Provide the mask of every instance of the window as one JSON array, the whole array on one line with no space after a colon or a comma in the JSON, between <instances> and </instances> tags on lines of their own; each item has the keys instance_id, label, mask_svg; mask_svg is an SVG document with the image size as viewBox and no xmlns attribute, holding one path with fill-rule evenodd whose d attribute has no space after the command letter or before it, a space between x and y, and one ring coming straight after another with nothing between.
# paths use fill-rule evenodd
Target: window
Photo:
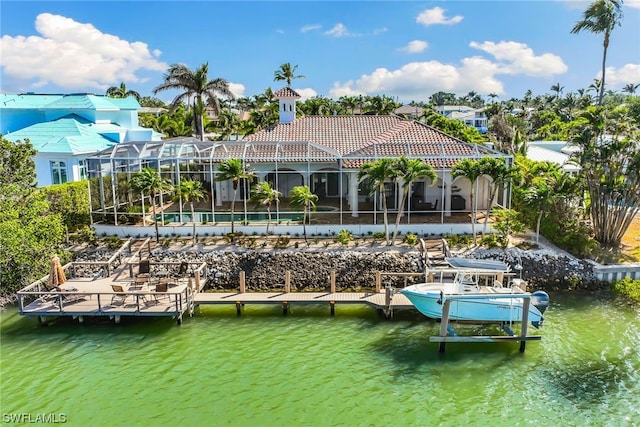
<instances>
[{"instance_id":1,"label":"window","mask_svg":"<svg viewBox=\"0 0 640 427\"><path fill-rule=\"evenodd\" d=\"M61 184L67 182L67 176L66 163L63 161L51 161L50 164L52 176L52 184Z\"/></svg>"},{"instance_id":2,"label":"window","mask_svg":"<svg viewBox=\"0 0 640 427\"><path fill-rule=\"evenodd\" d=\"M86 160L79 160L78 163L79 172L79 176L81 180L87 179L88 174L87 171L87 164Z\"/></svg>"}]
</instances>

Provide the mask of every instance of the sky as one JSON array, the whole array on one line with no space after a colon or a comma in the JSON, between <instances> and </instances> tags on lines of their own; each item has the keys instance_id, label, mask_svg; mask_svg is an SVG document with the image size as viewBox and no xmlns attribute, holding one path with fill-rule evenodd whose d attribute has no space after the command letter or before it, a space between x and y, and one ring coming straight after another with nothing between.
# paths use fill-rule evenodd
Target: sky
<instances>
[{"instance_id":1,"label":"sky","mask_svg":"<svg viewBox=\"0 0 640 427\"><path fill-rule=\"evenodd\" d=\"M208 62L210 79L225 78L236 96L256 96L270 86L274 91L285 85L274 81L274 72L284 63L291 63L305 79L295 79L291 85L305 99L316 96L388 95L401 102L427 101L430 95L441 90L461 96L473 90L481 95L496 94L499 100L522 98L528 89L537 94L552 93L551 86L559 83L565 93L588 87L600 75L603 37L587 32L569 33L589 3L582 0L422 1L84 1L0 1L0 93L85 93L104 94L109 87L124 84L144 96L151 96L171 64L183 64L192 69ZM640 83L640 0L624 1L622 26L614 28L607 56L606 88L619 91L626 83ZM177 92L160 92L155 96L168 103Z\"/></svg>"}]
</instances>

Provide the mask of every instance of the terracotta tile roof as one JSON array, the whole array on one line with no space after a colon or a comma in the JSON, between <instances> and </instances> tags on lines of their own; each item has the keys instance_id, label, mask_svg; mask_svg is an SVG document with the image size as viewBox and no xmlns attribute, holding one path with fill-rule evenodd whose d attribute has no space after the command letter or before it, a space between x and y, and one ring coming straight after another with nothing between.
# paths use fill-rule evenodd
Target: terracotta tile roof
<instances>
[{"instance_id":1,"label":"terracotta tile roof","mask_svg":"<svg viewBox=\"0 0 640 427\"><path fill-rule=\"evenodd\" d=\"M495 153L493 151L479 145L466 143L429 126L415 121L407 120L394 116L305 116L287 124L277 124L244 138L245 141L264 142L308 141L335 151L345 158L344 167L356 167L374 157L394 157L404 155L423 158L435 167L451 167L460 157L479 156ZM444 156L446 160L438 160Z\"/></svg>"},{"instance_id":2,"label":"terracotta tile roof","mask_svg":"<svg viewBox=\"0 0 640 427\"><path fill-rule=\"evenodd\" d=\"M285 87L272 94L277 98L301 98L301 96L295 91L289 87Z\"/></svg>"}]
</instances>

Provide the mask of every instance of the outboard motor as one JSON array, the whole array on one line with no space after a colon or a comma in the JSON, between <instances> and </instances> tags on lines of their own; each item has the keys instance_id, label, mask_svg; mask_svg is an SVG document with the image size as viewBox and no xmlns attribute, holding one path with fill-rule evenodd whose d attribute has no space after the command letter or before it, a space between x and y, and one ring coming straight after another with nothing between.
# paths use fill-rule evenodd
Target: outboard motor
<instances>
[{"instance_id":1,"label":"outboard motor","mask_svg":"<svg viewBox=\"0 0 640 427\"><path fill-rule=\"evenodd\" d=\"M549 304L549 297L547 293L543 291L535 291L531 297L531 304L538 309L538 310L542 315L547 308ZM531 322L534 327L539 328L542 324L543 318L539 321L535 321Z\"/></svg>"},{"instance_id":2,"label":"outboard motor","mask_svg":"<svg viewBox=\"0 0 640 427\"><path fill-rule=\"evenodd\" d=\"M549 304L549 296L546 292L542 291L535 291L531 297L531 304L539 310L543 315Z\"/></svg>"}]
</instances>

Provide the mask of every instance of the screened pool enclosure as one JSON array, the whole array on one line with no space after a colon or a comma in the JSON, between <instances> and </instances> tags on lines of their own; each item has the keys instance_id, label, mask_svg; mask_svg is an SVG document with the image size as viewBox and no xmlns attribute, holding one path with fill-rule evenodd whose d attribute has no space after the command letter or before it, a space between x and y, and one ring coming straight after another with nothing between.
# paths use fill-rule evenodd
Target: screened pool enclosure
<instances>
[{"instance_id":1,"label":"screened pool enclosure","mask_svg":"<svg viewBox=\"0 0 640 427\"><path fill-rule=\"evenodd\" d=\"M476 159L485 156L506 157L509 163L511 158L486 147L470 144L451 146L437 142L379 143L347 155L311 142L257 142L243 141L203 142L190 136L159 141L133 142L118 144L87 159L92 221L96 223L118 225L151 223L155 220L165 225L195 222L208 225L224 224L231 221L231 205L235 195L235 221L239 224L265 223L268 218L268 211L265 205L254 205L250 200L251 187L257 182L267 181L282 194L279 202L270 207L272 224L300 223L303 212L289 203L289 195L293 187L305 185L318 197L317 208L309 217L310 224L382 224L382 201L379 192L365 186L358 178L360 165L380 158L404 156L423 159L433 167L439 177L435 183L429 179L413 183L404 208L403 224L469 222L470 204L470 181L463 177L452 179L450 169L461 157ZM131 177L146 167L155 169L175 187L181 180L188 179L200 182L206 195L206 200L194 202L195 218L191 218L191 209L169 190L156 195L157 213L154 219L148 195L135 193L130 186ZM251 183L243 179L235 192L231 181L220 180L219 163L229 159L239 159L245 168L254 172L256 178ZM401 188L390 181L385 187L387 207L390 213L396 213L401 199ZM485 209L490 181L485 176L476 183L476 209ZM499 192L499 201L507 200L507 190Z\"/></svg>"}]
</instances>

